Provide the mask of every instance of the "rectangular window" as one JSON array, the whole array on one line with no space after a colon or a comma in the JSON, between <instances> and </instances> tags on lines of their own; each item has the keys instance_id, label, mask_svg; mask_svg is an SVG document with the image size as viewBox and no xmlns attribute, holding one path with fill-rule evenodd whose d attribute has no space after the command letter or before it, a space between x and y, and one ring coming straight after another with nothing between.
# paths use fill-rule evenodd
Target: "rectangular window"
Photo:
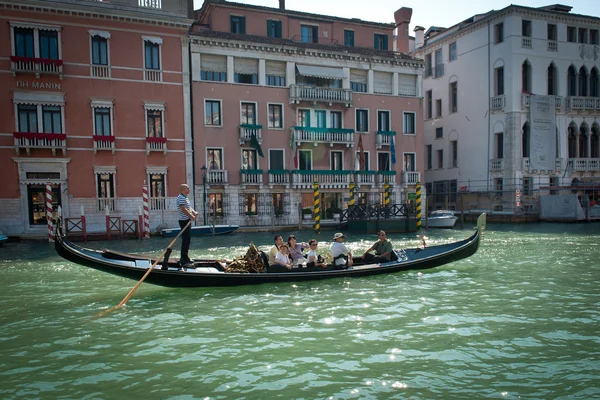
<instances>
[{"instance_id":1,"label":"rectangular window","mask_svg":"<svg viewBox=\"0 0 600 400\"><path fill-rule=\"evenodd\" d=\"M430 53L425 56L425 72L424 70L425 77L433 76L432 75L432 54Z\"/></svg>"},{"instance_id":2,"label":"rectangular window","mask_svg":"<svg viewBox=\"0 0 600 400\"><path fill-rule=\"evenodd\" d=\"M531 21L527 20L522 20L522 36L525 37L531 37L531 33L532 27Z\"/></svg>"},{"instance_id":3,"label":"rectangular window","mask_svg":"<svg viewBox=\"0 0 600 400\"><path fill-rule=\"evenodd\" d=\"M378 50L388 50L388 35L380 34L374 34L374 48Z\"/></svg>"},{"instance_id":4,"label":"rectangular window","mask_svg":"<svg viewBox=\"0 0 600 400\"><path fill-rule=\"evenodd\" d=\"M450 142L450 146L452 161L451 167L453 168L457 168L458 164L457 159L458 159L457 146L457 141L455 140L451 141Z\"/></svg>"},{"instance_id":5,"label":"rectangular window","mask_svg":"<svg viewBox=\"0 0 600 400\"><path fill-rule=\"evenodd\" d=\"M504 149L503 142L503 134L504 133L500 132L496 134L496 158L499 159L503 159L503 147Z\"/></svg>"},{"instance_id":6,"label":"rectangular window","mask_svg":"<svg viewBox=\"0 0 600 400\"><path fill-rule=\"evenodd\" d=\"M102 199L104 201L98 201L98 211L105 211L107 205L109 209L114 211L115 207L114 201L105 201L107 200L111 200L115 198L114 174L106 173L97 173L96 175L97 193L98 199Z\"/></svg>"},{"instance_id":7,"label":"rectangular window","mask_svg":"<svg viewBox=\"0 0 600 400\"><path fill-rule=\"evenodd\" d=\"M257 151L253 149L242 149L242 169L247 170L257 170L258 168Z\"/></svg>"},{"instance_id":8,"label":"rectangular window","mask_svg":"<svg viewBox=\"0 0 600 400\"><path fill-rule=\"evenodd\" d=\"M242 202L243 202L242 211L243 215L247 215L251 216L253 215L257 215L258 197L257 193L246 193L242 194L243 199Z\"/></svg>"},{"instance_id":9,"label":"rectangular window","mask_svg":"<svg viewBox=\"0 0 600 400\"><path fill-rule=\"evenodd\" d=\"M457 43L455 42L453 42L449 44L449 61L453 61L457 59Z\"/></svg>"},{"instance_id":10,"label":"rectangular window","mask_svg":"<svg viewBox=\"0 0 600 400\"><path fill-rule=\"evenodd\" d=\"M499 67L495 69L495 90L496 96L504 95L504 72L503 67Z\"/></svg>"},{"instance_id":11,"label":"rectangular window","mask_svg":"<svg viewBox=\"0 0 600 400\"><path fill-rule=\"evenodd\" d=\"M457 92L457 82L454 82L450 83L450 112L452 113L456 113L457 111L457 103L458 99Z\"/></svg>"},{"instance_id":12,"label":"rectangular window","mask_svg":"<svg viewBox=\"0 0 600 400\"><path fill-rule=\"evenodd\" d=\"M377 164L378 171L389 171L391 166L390 159L390 154L387 152L378 152L377 156L378 160L378 166Z\"/></svg>"},{"instance_id":13,"label":"rectangular window","mask_svg":"<svg viewBox=\"0 0 600 400\"><path fill-rule=\"evenodd\" d=\"M357 109L356 112L356 128L355 128L357 132L368 132L369 128L369 119L368 110L362 109Z\"/></svg>"},{"instance_id":14,"label":"rectangular window","mask_svg":"<svg viewBox=\"0 0 600 400\"><path fill-rule=\"evenodd\" d=\"M494 43L497 44L503 42L504 36L503 27L503 23L499 23L495 25L494 30Z\"/></svg>"},{"instance_id":15,"label":"rectangular window","mask_svg":"<svg viewBox=\"0 0 600 400\"><path fill-rule=\"evenodd\" d=\"M347 46L354 46L354 38L355 32L351 30L344 30L344 45Z\"/></svg>"},{"instance_id":16,"label":"rectangular window","mask_svg":"<svg viewBox=\"0 0 600 400\"><path fill-rule=\"evenodd\" d=\"M244 34L246 33L245 26L245 17L241 16L232 16L234 15L230 16L230 31L231 33L240 34Z\"/></svg>"},{"instance_id":17,"label":"rectangular window","mask_svg":"<svg viewBox=\"0 0 600 400\"><path fill-rule=\"evenodd\" d=\"M433 117L432 106L432 90L430 90L426 92L426 117L427 119L431 119Z\"/></svg>"},{"instance_id":18,"label":"rectangular window","mask_svg":"<svg viewBox=\"0 0 600 400\"><path fill-rule=\"evenodd\" d=\"M308 43L318 43L318 26L305 25L301 25L301 42Z\"/></svg>"},{"instance_id":19,"label":"rectangular window","mask_svg":"<svg viewBox=\"0 0 600 400\"><path fill-rule=\"evenodd\" d=\"M385 111L379 110L377 113L377 122L378 126L377 130L380 131L389 131L391 130L390 125L390 113L389 111Z\"/></svg>"},{"instance_id":20,"label":"rectangular window","mask_svg":"<svg viewBox=\"0 0 600 400\"><path fill-rule=\"evenodd\" d=\"M593 45L598 45L599 43L599 39L598 30L596 29L590 29L589 32L589 43Z\"/></svg>"},{"instance_id":21,"label":"rectangular window","mask_svg":"<svg viewBox=\"0 0 600 400\"><path fill-rule=\"evenodd\" d=\"M315 113L317 125L318 128L327 128L327 121L326 116L327 112L324 110L316 110Z\"/></svg>"},{"instance_id":22,"label":"rectangular window","mask_svg":"<svg viewBox=\"0 0 600 400\"><path fill-rule=\"evenodd\" d=\"M412 153L404 153L403 160L403 171L408 172L416 172L416 154Z\"/></svg>"},{"instance_id":23,"label":"rectangular window","mask_svg":"<svg viewBox=\"0 0 600 400\"><path fill-rule=\"evenodd\" d=\"M312 170L312 152L309 150L298 150L299 152L299 170Z\"/></svg>"},{"instance_id":24,"label":"rectangular window","mask_svg":"<svg viewBox=\"0 0 600 400\"><path fill-rule=\"evenodd\" d=\"M578 42L583 44L587 44L588 40L587 39L587 29L583 28L579 28L578 31Z\"/></svg>"},{"instance_id":25,"label":"rectangular window","mask_svg":"<svg viewBox=\"0 0 600 400\"><path fill-rule=\"evenodd\" d=\"M280 104L268 104L268 127L270 128L283 129L283 106Z\"/></svg>"},{"instance_id":26,"label":"rectangular window","mask_svg":"<svg viewBox=\"0 0 600 400\"><path fill-rule=\"evenodd\" d=\"M436 63L435 72L435 77L442 77L444 74L443 55L442 50L439 50L435 51L435 65Z\"/></svg>"},{"instance_id":27,"label":"rectangular window","mask_svg":"<svg viewBox=\"0 0 600 400\"><path fill-rule=\"evenodd\" d=\"M437 99L436 102L436 117L441 117L442 115L442 101L441 99Z\"/></svg>"},{"instance_id":28,"label":"rectangular window","mask_svg":"<svg viewBox=\"0 0 600 400\"><path fill-rule=\"evenodd\" d=\"M94 36L91 38L92 48L92 65L100 65L104 66L108 65L108 39L98 36Z\"/></svg>"},{"instance_id":29,"label":"rectangular window","mask_svg":"<svg viewBox=\"0 0 600 400\"><path fill-rule=\"evenodd\" d=\"M426 148L426 155L427 165L427 169L430 170L432 169L432 145L427 145Z\"/></svg>"},{"instance_id":30,"label":"rectangular window","mask_svg":"<svg viewBox=\"0 0 600 400\"><path fill-rule=\"evenodd\" d=\"M439 169L443 169L443 150L441 149L439 150L437 150L437 168Z\"/></svg>"},{"instance_id":31,"label":"rectangular window","mask_svg":"<svg viewBox=\"0 0 600 400\"><path fill-rule=\"evenodd\" d=\"M557 39L557 26L554 24L548 24L547 27L547 39L550 40L556 41Z\"/></svg>"},{"instance_id":32,"label":"rectangular window","mask_svg":"<svg viewBox=\"0 0 600 400\"><path fill-rule=\"evenodd\" d=\"M162 110L147 110L147 123L148 137L156 138L160 138L164 137L163 133L162 118Z\"/></svg>"},{"instance_id":33,"label":"rectangular window","mask_svg":"<svg viewBox=\"0 0 600 400\"><path fill-rule=\"evenodd\" d=\"M416 114L414 113L407 112L403 113L403 134L407 135L412 135L416 134L415 122L416 120Z\"/></svg>"},{"instance_id":34,"label":"rectangular window","mask_svg":"<svg viewBox=\"0 0 600 400\"><path fill-rule=\"evenodd\" d=\"M241 119L240 123L247 125L256 125L256 104L252 103L242 102L241 105Z\"/></svg>"},{"instance_id":35,"label":"rectangular window","mask_svg":"<svg viewBox=\"0 0 600 400\"><path fill-rule=\"evenodd\" d=\"M552 176L554 177L550 177L549 184L550 188L559 186L558 185L558 177L556 176ZM550 195L555 195L559 193L555 190L550 190Z\"/></svg>"},{"instance_id":36,"label":"rectangular window","mask_svg":"<svg viewBox=\"0 0 600 400\"><path fill-rule=\"evenodd\" d=\"M357 151L355 155L355 170L358 171L365 171L369 170L369 152L365 151L363 151L363 161L361 166L361 161L360 152Z\"/></svg>"},{"instance_id":37,"label":"rectangular window","mask_svg":"<svg viewBox=\"0 0 600 400\"><path fill-rule=\"evenodd\" d=\"M95 136L112 136L110 121L111 117L111 108L97 107L94 110L95 132Z\"/></svg>"},{"instance_id":38,"label":"rectangular window","mask_svg":"<svg viewBox=\"0 0 600 400\"><path fill-rule=\"evenodd\" d=\"M353 92L357 92L366 93L367 91L367 83L359 82L351 82L351 89Z\"/></svg>"},{"instance_id":39,"label":"rectangular window","mask_svg":"<svg viewBox=\"0 0 600 400\"><path fill-rule=\"evenodd\" d=\"M212 170L223 170L223 162L222 149L214 148L208 148L207 150L207 154L208 168Z\"/></svg>"},{"instance_id":40,"label":"rectangular window","mask_svg":"<svg viewBox=\"0 0 600 400\"><path fill-rule=\"evenodd\" d=\"M530 196L532 195L531 178L529 177L523 177L522 180L522 186L523 188L522 195L526 196Z\"/></svg>"},{"instance_id":41,"label":"rectangular window","mask_svg":"<svg viewBox=\"0 0 600 400\"><path fill-rule=\"evenodd\" d=\"M144 41L145 49L145 69L149 69L158 70L160 69L160 45L156 43L153 43L149 41Z\"/></svg>"},{"instance_id":42,"label":"rectangular window","mask_svg":"<svg viewBox=\"0 0 600 400\"><path fill-rule=\"evenodd\" d=\"M285 212L285 203L284 199L288 196L284 193L273 193L272 196L272 202L275 215L276 216L283 216Z\"/></svg>"},{"instance_id":43,"label":"rectangular window","mask_svg":"<svg viewBox=\"0 0 600 400\"><path fill-rule=\"evenodd\" d=\"M331 111L330 114L330 128L341 129L342 129L342 112L340 111Z\"/></svg>"},{"instance_id":44,"label":"rectangular window","mask_svg":"<svg viewBox=\"0 0 600 400\"><path fill-rule=\"evenodd\" d=\"M210 193L209 196L209 216L214 217L220 217L224 216L224 212L223 203L224 205L223 197L224 197L223 193Z\"/></svg>"},{"instance_id":45,"label":"rectangular window","mask_svg":"<svg viewBox=\"0 0 600 400\"><path fill-rule=\"evenodd\" d=\"M165 184L165 174L149 174L149 194L151 198L162 198L166 197Z\"/></svg>"},{"instance_id":46,"label":"rectangular window","mask_svg":"<svg viewBox=\"0 0 600 400\"><path fill-rule=\"evenodd\" d=\"M45 105L42 106L43 124L43 132L48 133L62 133L61 112L60 106L52 106Z\"/></svg>"},{"instance_id":47,"label":"rectangular window","mask_svg":"<svg viewBox=\"0 0 600 400\"><path fill-rule=\"evenodd\" d=\"M577 40L577 29L576 27L568 26L567 29L567 42L570 42L575 43Z\"/></svg>"},{"instance_id":48,"label":"rectangular window","mask_svg":"<svg viewBox=\"0 0 600 400\"><path fill-rule=\"evenodd\" d=\"M22 57L33 58L35 57L34 48L34 33L33 29L27 28L14 28L15 52L15 56Z\"/></svg>"},{"instance_id":49,"label":"rectangular window","mask_svg":"<svg viewBox=\"0 0 600 400\"><path fill-rule=\"evenodd\" d=\"M443 127L437 127L435 131L435 138L438 139L443 138Z\"/></svg>"},{"instance_id":50,"label":"rectangular window","mask_svg":"<svg viewBox=\"0 0 600 400\"><path fill-rule=\"evenodd\" d=\"M496 178L494 181L494 190L500 193L497 193L501 195L503 190L503 179L501 178Z\"/></svg>"},{"instance_id":51,"label":"rectangular window","mask_svg":"<svg viewBox=\"0 0 600 400\"><path fill-rule=\"evenodd\" d=\"M18 104L19 126L19 132L32 133L38 133L37 110L37 106L33 105Z\"/></svg>"},{"instance_id":52,"label":"rectangular window","mask_svg":"<svg viewBox=\"0 0 600 400\"><path fill-rule=\"evenodd\" d=\"M277 20L267 20L267 36L273 38L281 38L282 36L282 22Z\"/></svg>"},{"instance_id":53,"label":"rectangular window","mask_svg":"<svg viewBox=\"0 0 600 400\"><path fill-rule=\"evenodd\" d=\"M201 80L205 81L209 81L226 82L226 72L208 71L202 70L201 73Z\"/></svg>"},{"instance_id":54,"label":"rectangular window","mask_svg":"<svg viewBox=\"0 0 600 400\"><path fill-rule=\"evenodd\" d=\"M210 126L222 126L221 106L221 102L217 100L205 100L205 125Z\"/></svg>"},{"instance_id":55,"label":"rectangular window","mask_svg":"<svg viewBox=\"0 0 600 400\"><path fill-rule=\"evenodd\" d=\"M335 171L341 171L343 168L343 152L339 151L331 151L330 154L330 170Z\"/></svg>"},{"instance_id":56,"label":"rectangular window","mask_svg":"<svg viewBox=\"0 0 600 400\"><path fill-rule=\"evenodd\" d=\"M47 59L58 60L58 32L54 31L40 30L39 33L40 58Z\"/></svg>"},{"instance_id":57,"label":"rectangular window","mask_svg":"<svg viewBox=\"0 0 600 400\"><path fill-rule=\"evenodd\" d=\"M269 169L272 170L276 170L280 171L285 169L284 156L284 151L279 149L269 149Z\"/></svg>"},{"instance_id":58,"label":"rectangular window","mask_svg":"<svg viewBox=\"0 0 600 400\"><path fill-rule=\"evenodd\" d=\"M272 86L285 87L286 85L286 78L285 76L267 75L266 76L266 85L268 86Z\"/></svg>"},{"instance_id":59,"label":"rectangular window","mask_svg":"<svg viewBox=\"0 0 600 400\"><path fill-rule=\"evenodd\" d=\"M258 74L235 73L234 75L234 79L235 83L250 84L258 84Z\"/></svg>"},{"instance_id":60,"label":"rectangular window","mask_svg":"<svg viewBox=\"0 0 600 400\"><path fill-rule=\"evenodd\" d=\"M301 109L299 110L298 111L298 126L303 127L309 127L311 126L310 119L310 110L305 109Z\"/></svg>"}]
</instances>

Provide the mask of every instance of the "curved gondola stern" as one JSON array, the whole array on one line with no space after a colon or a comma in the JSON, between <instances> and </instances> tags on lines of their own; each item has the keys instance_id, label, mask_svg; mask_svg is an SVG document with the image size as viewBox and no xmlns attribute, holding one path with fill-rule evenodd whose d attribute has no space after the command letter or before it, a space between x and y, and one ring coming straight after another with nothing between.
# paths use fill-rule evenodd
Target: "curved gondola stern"
<instances>
[{"instance_id":1,"label":"curved gondola stern","mask_svg":"<svg viewBox=\"0 0 600 400\"><path fill-rule=\"evenodd\" d=\"M484 233L486 226L486 214L484 211L477 219L477 228L480 233L481 238L483 238Z\"/></svg>"}]
</instances>

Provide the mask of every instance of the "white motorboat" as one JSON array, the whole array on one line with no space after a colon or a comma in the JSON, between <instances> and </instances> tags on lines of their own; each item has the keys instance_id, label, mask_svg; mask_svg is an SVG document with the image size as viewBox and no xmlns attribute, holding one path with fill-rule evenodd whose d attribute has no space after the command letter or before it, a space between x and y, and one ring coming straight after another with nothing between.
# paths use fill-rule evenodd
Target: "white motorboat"
<instances>
[{"instance_id":1,"label":"white motorboat","mask_svg":"<svg viewBox=\"0 0 600 400\"><path fill-rule=\"evenodd\" d=\"M453 228L458 218L452 210L435 210L429 214L427 222L427 226L430 228Z\"/></svg>"}]
</instances>

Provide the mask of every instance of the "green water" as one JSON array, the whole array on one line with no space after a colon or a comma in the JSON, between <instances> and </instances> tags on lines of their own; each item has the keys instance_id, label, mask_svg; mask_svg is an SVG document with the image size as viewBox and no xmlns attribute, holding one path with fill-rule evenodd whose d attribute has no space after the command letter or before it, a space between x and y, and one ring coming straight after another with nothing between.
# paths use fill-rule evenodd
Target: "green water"
<instances>
[{"instance_id":1,"label":"green water","mask_svg":"<svg viewBox=\"0 0 600 400\"><path fill-rule=\"evenodd\" d=\"M231 288L170 289L143 284L124 309L94 320L99 311L118 304L136 282L75 265L58 258L49 244L37 242L7 243L0 251L0 399L42 398L55 399L113 399L117 398L162 399L298 398L307 399L473 399L477 398L586 399L600 398L600 224L489 225L478 253L468 259L431 270L355 279ZM271 246L272 234L263 233L192 240L193 256L228 257L242 253L250 240L263 247ZM159 254L170 240L155 238L144 241L89 242L88 247ZM429 231L429 244L448 242L468 237L469 231ZM363 251L377 238L364 235L347 238L352 248ZM396 247L418 245L417 236L389 235ZM306 241L313 235L302 231L298 237ZM323 232L322 240L329 239L333 232Z\"/></svg>"}]
</instances>

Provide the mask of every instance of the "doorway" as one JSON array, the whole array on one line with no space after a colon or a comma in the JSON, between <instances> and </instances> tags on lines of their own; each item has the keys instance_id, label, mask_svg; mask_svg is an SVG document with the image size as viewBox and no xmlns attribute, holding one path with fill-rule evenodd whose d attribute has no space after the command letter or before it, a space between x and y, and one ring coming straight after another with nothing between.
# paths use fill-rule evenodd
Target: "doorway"
<instances>
[{"instance_id":1,"label":"doorway","mask_svg":"<svg viewBox=\"0 0 600 400\"><path fill-rule=\"evenodd\" d=\"M46 210L46 185L31 184L27 186L28 209L29 219L29 224L33 226L38 225L47 225ZM52 187L52 201L53 213L56 212L61 204L60 188L60 184L54 184Z\"/></svg>"}]
</instances>

